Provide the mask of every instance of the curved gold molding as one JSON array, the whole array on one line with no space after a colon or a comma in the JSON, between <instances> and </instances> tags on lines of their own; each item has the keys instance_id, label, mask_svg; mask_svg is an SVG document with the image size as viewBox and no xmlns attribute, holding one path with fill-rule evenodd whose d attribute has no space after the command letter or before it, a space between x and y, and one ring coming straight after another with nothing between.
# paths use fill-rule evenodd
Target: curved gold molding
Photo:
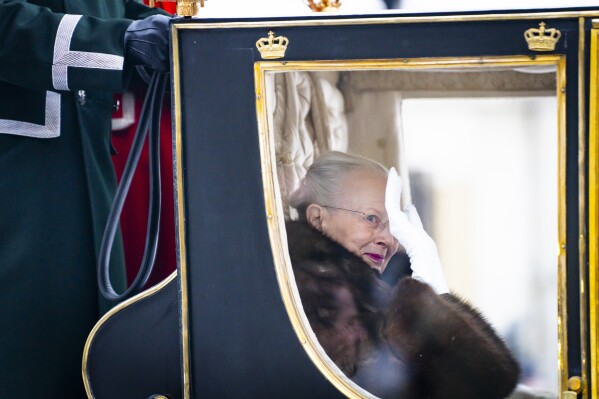
<instances>
[{"instance_id":1,"label":"curved gold molding","mask_svg":"<svg viewBox=\"0 0 599 399\"><path fill-rule=\"evenodd\" d=\"M91 388L87 369L89 350L97 332L107 320L117 313L135 303L155 294L161 290L177 277L177 272L175 271L158 284L121 303L113 308L102 317L95 325L88 336L83 350L82 367L82 376L87 396L90 399L94 398Z\"/></svg>"},{"instance_id":2,"label":"curved gold molding","mask_svg":"<svg viewBox=\"0 0 599 399\"><path fill-rule=\"evenodd\" d=\"M560 250L557 262L559 280L558 297L558 327L559 363L562 376L568 373L567 358L566 299L565 270L566 270L565 155L566 121L565 106L566 63L563 55L538 55L535 59L525 56L403 59L387 60L322 61L300 61L280 62L272 61L256 62L254 68L257 120L258 118L262 173L265 195L265 209L276 272L283 301L298 339L317 368L333 385L349 398L373 398L374 396L358 386L345 376L330 359L319 344L304 313L289 258L282 206L278 184L273 132L269 127L266 106L265 90L266 72L275 71L317 71L338 70L347 71L385 69L401 70L412 69L482 69L496 67L520 67L534 65L556 65L558 116L557 120L559 145L558 154L558 237ZM567 379L560 384L560 391L566 387Z\"/></svg>"},{"instance_id":3,"label":"curved gold molding","mask_svg":"<svg viewBox=\"0 0 599 399\"><path fill-rule=\"evenodd\" d=\"M304 313L292 270L287 247L282 206L276 171L276 159L274 150L272 133L267 124L264 70L260 67L266 64L281 65L280 61L276 63L267 62L255 64L256 99L256 110L258 119L262 174L265 193L265 206L270 240L275 266L275 270L283 301L291 322L300 342L312 361L326 378L345 395L351 398L365 398L374 399L375 397L354 383L342 373L340 369L330 360L318 342ZM295 70L295 62L291 64L290 69Z\"/></svg>"}]
</instances>

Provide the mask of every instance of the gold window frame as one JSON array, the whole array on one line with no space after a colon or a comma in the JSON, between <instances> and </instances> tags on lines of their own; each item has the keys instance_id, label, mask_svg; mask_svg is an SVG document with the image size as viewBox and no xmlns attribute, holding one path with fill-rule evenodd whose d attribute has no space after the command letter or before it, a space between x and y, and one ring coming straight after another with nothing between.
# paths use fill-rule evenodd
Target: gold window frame
<instances>
[{"instance_id":1,"label":"gold window frame","mask_svg":"<svg viewBox=\"0 0 599 399\"><path fill-rule=\"evenodd\" d=\"M266 89L266 73L271 72L312 71L338 71L397 70L423 69L432 70L455 69L482 70L494 67L515 67L556 65L556 78L557 117L558 129L558 239L559 251L557 259L558 275L558 296L557 301L558 323L558 338L559 392L566 390L568 383L567 338L567 323L566 302L567 298L566 277L566 156L565 152L566 142L566 61L563 55L544 55L533 58L526 56L467 57L459 58L428 58L338 61L270 61L256 62L254 68L256 102L263 182L264 186L266 215L276 271L282 298L294 329L301 344L319 371L338 389L349 398L370 398L375 397L355 384L333 364L317 341L304 313L294 278L286 240L283 204L278 187L273 131L268 125Z\"/></svg>"},{"instance_id":2,"label":"gold window frame","mask_svg":"<svg viewBox=\"0 0 599 399\"><path fill-rule=\"evenodd\" d=\"M590 72L589 95L589 250L589 296L590 367L591 378L594 383L590 388L591 398L599 397L599 387L597 383L599 376L599 258L599 137L599 20L593 20L590 41Z\"/></svg>"}]
</instances>

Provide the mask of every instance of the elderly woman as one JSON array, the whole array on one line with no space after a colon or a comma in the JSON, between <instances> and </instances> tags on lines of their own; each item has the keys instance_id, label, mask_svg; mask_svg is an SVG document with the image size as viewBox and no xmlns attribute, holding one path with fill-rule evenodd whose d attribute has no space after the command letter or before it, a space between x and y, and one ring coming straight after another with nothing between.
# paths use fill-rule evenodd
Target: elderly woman
<instances>
[{"instance_id":1,"label":"elderly woman","mask_svg":"<svg viewBox=\"0 0 599 399\"><path fill-rule=\"evenodd\" d=\"M313 330L326 353L344 373L362 387L381 398L428 399L501 399L509 395L516 385L520 368L503 342L479 313L466 303L448 292L434 243L424 231L414 208L402 211L399 204L401 185L393 168L391 172L373 161L337 152L323 154L311 167L300 186L290 197L289 204L298 210L299 220L287 224L290 255L303 306ZM379 278L401 244L410 259L412 276L401 279L394 288L389 286Z\"/></svg>"}]
</instances>

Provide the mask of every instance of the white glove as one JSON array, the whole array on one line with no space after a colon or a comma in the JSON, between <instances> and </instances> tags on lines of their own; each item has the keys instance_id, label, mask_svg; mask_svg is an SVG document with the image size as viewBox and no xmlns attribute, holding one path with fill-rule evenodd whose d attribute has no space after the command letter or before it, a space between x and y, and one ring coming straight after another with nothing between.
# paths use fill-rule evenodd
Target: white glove
<instances>
[{"instance_id":1,"label":"white glove","mask_svg":"<svg viewBox=\"0 0 599 399\"><path fill-rule=\"evenodd\" d=\"M415 207L411 205L402 211L400 205L401 187L401 181L395 169L391 168L388 175L388 179L386 188L385 205L389 219L390 232L404 248L410 260L413 278L431 286L438 295L449 292L435 243L423 228L422 223Z\"/></svg>"}]
</instances>

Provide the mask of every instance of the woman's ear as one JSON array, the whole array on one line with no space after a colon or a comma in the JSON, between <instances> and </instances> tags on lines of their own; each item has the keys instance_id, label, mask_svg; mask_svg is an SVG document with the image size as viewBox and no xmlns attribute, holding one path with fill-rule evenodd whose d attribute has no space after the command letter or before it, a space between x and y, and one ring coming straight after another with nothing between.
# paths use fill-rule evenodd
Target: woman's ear
<instances>
[{"instance_id":1,"label":"woman's ear","mask_svg":"<svg viewBox=\"0 0 599 399\"><path fill-rule=\"evenodd\" d=\"M306 219L309 224L314 228L322 232L322 225L324 213L324 209L322 206L315 204L310 204L306 209Z\"/></svg>"}]
</instances>

